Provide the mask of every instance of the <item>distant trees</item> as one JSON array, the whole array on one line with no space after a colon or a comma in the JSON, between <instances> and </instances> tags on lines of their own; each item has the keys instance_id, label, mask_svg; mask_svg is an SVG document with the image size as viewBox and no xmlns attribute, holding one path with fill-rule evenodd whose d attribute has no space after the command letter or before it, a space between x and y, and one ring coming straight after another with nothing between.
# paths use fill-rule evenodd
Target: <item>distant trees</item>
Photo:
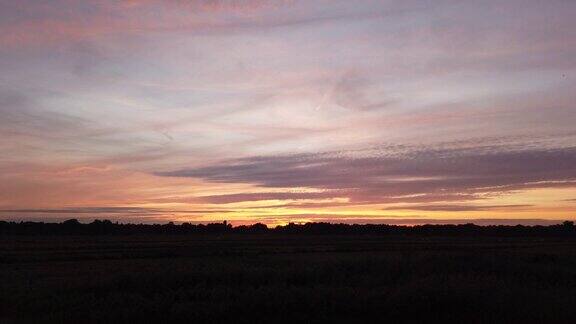
<instances>
[{"instance_id":1,"label":"distant trees","mask_svg":"<svg viewBox=\"0 0 576 324\"><path fill-rule=\"evenodd\" d=\"M165 224L129 224L114 223L109 220L96 220L88 224L82 224L76 219L71 219L60 223L26 222L12 222L0 221L0 234L23 235L67 235L72 234L87 235L166 234L274 234L347 235L351 234L364 235L415 235L470 236L474 235L487 236L572 236L576 237L576 227L573 221L566 221L558 225L542 226L525 226L521 225L511 226L500 225L496 226L479 226L474 224L401 226L382 224L352 224L314 223L296 224L291 222L287 225L270 228L265 224L259 223L234 227L227 222L204 224L194 224L186 222L179 225L172 222Z\"/></svg>"},{"instance_id":2,"label":"distant trees","mask_svg":"<svg viewBox=\"0 0 576 324\"><path fill-rule=\"evenodd\" d=\"M257 223L252 225L246 226L248 225L242 225L232 229L234 232L243 233L265 233L269 231L267 225L261 223Z\"/></svg>"},{"instance_id":3,"label":"distant trees","mask_svg":"<svg viewBox=\"0 0 576 324\"><path fill-rule=\"evenodd\" d=\"M70 219L63 222L62 223L63 226L71 227L75 227L80 225L80 222L76 219Z\"/></svg>"}]
</instances>

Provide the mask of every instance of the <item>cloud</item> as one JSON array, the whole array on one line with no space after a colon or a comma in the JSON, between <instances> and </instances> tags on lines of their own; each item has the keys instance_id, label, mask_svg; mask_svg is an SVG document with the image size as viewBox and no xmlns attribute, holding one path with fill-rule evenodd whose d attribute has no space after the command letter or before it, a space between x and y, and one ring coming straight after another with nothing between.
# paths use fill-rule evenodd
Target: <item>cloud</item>
<instances>
[{"instance_id":1,"label":"cloud","mask_svg":"<svg viewBox=\"0 0 576 324\"><path fill-rule=\"evenodd\" d=\"M69 214L81 214L120 213L125 214L132 213L153 212L157 210L153 209L134 207L69 207L71 208L51 209L10 209L0 210L0 213L46 213Z\"/></svg>"},{"instance_id":2,"label":"cloud","mask_svg":"<svg viewBox=\"0 0 576 324\"><path fill-rule=\"evenodd\" d=\"M471 223L477 225L483 226L494 225L518 225L518 224L527 226L544 225L553 225L560 224L563 220L538 219L526 218L521 218L517 219L444 219L402 219L387 221L384 222L392 225L396 224L399 225L415 225L438 224L438 225L445 224L467 224Z\"/></svg>"},{"instance_id":3,"label":"cloud","mask_svg":"<svg viewBox=\"0 0 576 324\"><path fill-rule=\"evenodd\" d=\"M196 198L200 201L213 204L225 204L249 201L281 200L317 199L340 197L346 194L338 191L327 191L325 192L272 192L250 193L242 193L222 195L201 196Z\"/></svg>"},{"instance_id":4,"label":"cloud","mask_svg":"<svg viewBox=\"0 0 576 324\"><path fill-rule=\"evenodd\" d=\"M391 152L384 149L378 152L365 155L354 152L336 152L252 157L225 162L220 165L155 173L160 176L197 178L218 183L243 183L272 188L313 188L326 191L325 193L287 193L249 194L206 198L218 203L244 200L290 199L318 198L335 197L347 197L352 202L364 202L385 203L401 197L410 202L411 197L417 200L425 197L440 201L449 197L457 199L461 194L464 199L489 194L499 194L516 190L547 187L576 186L576 147L549 148L512 148L504 146L466 148L409 148Z\"/></svg>"},{"instance_id":5,"label":"cloud","mask_svg":"<svg viewBox=\"0 0 576 324\"><path fill-rule=\"evenodd\" d=\"M362 201L309 201L312 200L322 200L345 199L356 194L359 190L331 190L320 192L268 192L246 193L219 195L199 196L192 200L212 204L229 204L243 202L253 202L275 200L286 200L291 202L269 205L250 207L249 208L322 208L367 205L377 203L387 203L385 204L400 203L433 202L466 201L485 199L480 196L469 194L432 194L412 195L392 197L384 197L375 201L366 200Z\"/></svg>"},{"instance_id":6,"label":"cloud","mask_svg":"<svg viewBox=\"0 0 576 324\"><path fill-rule=\"evenodd\" d=\"M494 210L513 209L533 207L534 205L523 204L501 205L438 205L432 204L430 205L421 205L409 206L391 207L383 208L383 210L407 210L430 211L448 211L452 212L467 211L479 211Z\"/></svg>"},{"instance_id":7,"label":"cloud","mask_svg":"<svg viewBox=\"0 0 576 324\"><path fill-rule=\"evenodd\" d=\"M182 203L193 205L190 209L211 213L204 205L238 211L233 204L247 202L254 212L271 213L265 208L302 209L383 209L378 204L437 204L432 208L456 211L483 208L470 206L480 199L494 206L509 202L490 202L496 195L529 189L575 187L575 119L576 24L572 18L576 2L560 0L510 0L505 3L410 0L400 2L388 1L149 0L41 1L0 1L0 85L0 207L7 208L56 207L48 216L71 211L58 206L113 206ZM126 216L157 212L126 209ZM77 211L82 215L110 212L86 209ZM509 208L511 215L526 211ZM399 144L384 148L382 142Z\"/></svg>"},{"instance_id":8,"label":"cloud","mask_svg":"<svg viewBox=\"0 0 576 324\"><path fill-rule=\"evenodd\" d=\"M191 209L186 210L170 209L156 208L134 207L117 207L103 206L101 207L77 207L55 208L50 208L46 209L42 208L34 209L6 209L0 210L0 213L19 213L48 214L120 214L124 215L137 214L157 214L164 215L169 213L184 214L194 214L217 213L223 213L232 212L229 210L205 209Z\"/></svg>"},{"instance_id":9,"label":"cloud","mask_svg":"<svg viewBox=\"0 0 576 324\"><path fill-rule=\"evenodd\" d=\"M304 25L320 22L353 19L382 17L381 10L376 13L352 7L353 10L342 10L341 6L332 6L326 7L326 3L307 4L301 1L289 0L218 0L164 1L150 0L104 1L80 2L64 0L57 0L48 5L34 1L23 1L19 4L5 5L1 7L6 12L2 15L9 18L3 26L3 32L0 36L0 44L6 49L99 38L107 36L130 35L139 35L154 32L182 32L216 33ZM299 10L290 10L297 6ZM61 8L68 8L64 12Z\"/></svg>"},{"instance_id":10,"label":"cloud","mask_svg":"<svg viewBox=\"0 0 576 324\"><path fill-rule=\"evenodd\" d=\"M398 216L384 216L380 217L360 215L336 215L302 214L298 215L275 216L258 218L258 221L269 224L276 224L290 222L302 223L303 222L322 222L333 223L356 224L377 224L400 225L412 226L419 225L435 225L468 224L470 223L482 226L497 225L523 225L527 226L544 225L556 225L562 223L563 220L557 220L533 218L519 218L515 219L505 218L487 218L467 219L463 218L447 219L421 218L405 218ZM252 224L256 221L253 219L238 219L231 222L235 225L246 224Z\"/></svg>"},{"instance_id":11,"label":"cloud","mask_svg":"<svg viewBox=\"0 0 576 324\"><path fill-rule=\"evenodd\" d=\"M332 99L335 104L344 108L363 111L368 111L390 107L395 101L391 99L386 100L380 99L376 99L379 101L374 101L373 97L382 97L381 92L376 96L368 90L374 87L374 81L369 79L357 72L353 71L349 71L340 78L328 95L330 96L325 100Z\"/></svg>"},{"instance_id":12,"label":"cloud","mask_svg":"<svg viewBox=\"0 0 576 324\"><path fill-rule=\"evenodd\" d=\"M81 118L72 116L54 111L42 109L39 104L34 98L34 93L24 93L26 92L7 89L2 89L0 92L0 123L0 133L11 133L12 135L27 134L43 137L50 136L54 136L64 130L80 130L85 125L86 121Z\"/></svg>"},{"instance_id":13,"label":"cloud","mask_svg":"<svg viewBox=\"0 0 576 324\"><path fill-rule=\"evenodd\" d=\"M170 220L182 219L191 222L209 222L210 215L226 215L235 211L234 210L214 209L178 209L164 208L101 206L93 206L89 207L73 207L51 208L38 208L0 209L0 220L11 221L9 220L19 221L23 220L49 222L60 222L72 218L77 218L83 221L90 221L96 219L106 219L116 221L125 222L164 223Z\"/></svg>"}]
</instances>

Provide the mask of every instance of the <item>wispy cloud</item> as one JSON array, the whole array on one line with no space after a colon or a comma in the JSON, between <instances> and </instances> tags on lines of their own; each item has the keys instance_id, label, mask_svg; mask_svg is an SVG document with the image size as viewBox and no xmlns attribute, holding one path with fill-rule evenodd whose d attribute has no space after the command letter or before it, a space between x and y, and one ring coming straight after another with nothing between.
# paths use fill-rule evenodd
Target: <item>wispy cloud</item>
<instances>
[{"instance_id":1,"label":"wispy cloud","mask_svg":"<svg viewBox=\"0 0 576 324\"><path fill-rule=\"evenodd\" d=\"M450 205L446 205L431 204L427 205L415 205L405 206L387 207L382 210L408 210L431 211L449 211L451 212L470 211L502 210L510 209L527 208L534 207L534 205L523 204L507 205L464 205L460 204Z\"/></svg>"},{"instance_id":2,"label":"wispy cloud","mask_svg":"<svg viewBox=\"0 0 576 324\"><path fill-rule=\"evenodd\" d=\"M140 214L144 213L153 214L179 213L188 214L220 213L230 212L229 210L205 209L198 209L196 210L156 208L136 207L116 207L105 206L101 207L69 207L57 209L6 209L0 210L0 213L45 213L68 214L129 214L136 213Z\"/></svg>"},{"instance_id":3,"label":"wispy cloud","mask_svg":"<svg viewBox=\"0 0 576 324\"><path fill-rule=\"evenodd\" d=\"M402 196L413 196L418 199L422 195L443 200L445 196L453 195L455 199L465 193L464 199L469 199L471 195L497 194L508 191L541 187L572 186L576 185L576 148L508 150L504 147L478 147L463 149L410 149L403 152L388 153L384 151L372 156L354 156L354 154L328 153L252 157L207 167L156 173L161 176L198 178L213 182L228 183L248 183L263 187L282 188L314 188L328 191L324 193L276 193L214 197L207 197L214 202L231 202L244 200L291 199L338 197L347 197L353 202L360 201L384 202Z\"/></svg>"},{"instance_id":4,"label":"wispy cloud","mask_svg":"<svg viewBox=\"0 0 576 324\"><path fill-rule=\"evenodd\" d=\"M457 213L506 218L558 218L569 212L576 187L576 108L576 22L576 1L513 0L502 2L327 0L310 1L226 0L152 0L40 1L0 1L0 208L20 217L105 216L156 219L272 219L274 214L287 214L281 220L345 216L383 219L386 207L403 217L456 218Z\"/></svg>"},{"instance_id":5,"label":"wispy cloud","mask_svg":"<svg viewBox=\"0 0 576 324\"><path fill-rule=\"evenodd\" d=\"M280 0L272 1L266 0L218 1L204 0L182 1L174 0L170 1L142 0L80 2L64 0L52 1L49 6L32 1L22 1L17 4L3 5L7 22L3 27L5 32L0 38L0 44L8 48L44 45L61 42L75 42L83 40L94 40L102 37L124 35L141 35L154 32L164 32L229 33L237 31L301 25L325 21L360 18L375 16L373 12L334 12L323 14L314 8L326 7L320 3L307 6L315 10L290 10L297 5L302 6L302 2L294 0ZM66 11L55 9L66 7Z\"/></svg>"},{"instance_id":6,"label":"wispy cloud","mask_svg":"<svg viewBox=\"0 0 576 324\"><path fill-rule=\"evenodd\" d=\"M502 218L464 218L442 219L428 218L424 217L420 218L384 217L365 216L357 215L354 217L338 217L338 215L306 215L299 215L277 216L267 218L258 218L258 221L271 224L284 224L295 219L303 219L307 222L322 222L352 224L378 224L401 225L408 226L434 224L440 225L445 224L474 224L483 226L494 225L524 225L528 226L543 225L554 225L561 224L564 220L529 218L510 219ZM233 224L250 224L255 221L251 219L239 219Z\"/></svg>"}]
</instances>

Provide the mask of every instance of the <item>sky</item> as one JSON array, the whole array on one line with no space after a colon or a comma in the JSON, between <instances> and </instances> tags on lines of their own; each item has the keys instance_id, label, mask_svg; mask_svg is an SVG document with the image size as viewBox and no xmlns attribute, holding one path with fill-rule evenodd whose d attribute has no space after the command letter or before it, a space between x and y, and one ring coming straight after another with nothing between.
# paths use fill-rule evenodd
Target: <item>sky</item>
<instances>
[{"instance_id":1,"label":"sky","mask_svg":"<svg viewBox=\"0 0 576 324\"><path fill-rule=\"evenodd\" d=\"M109 219L122 222L144 223L229 221L233 224L307 222L418 224L428 223L547 224L576 218L576 1L568 0L428 0L389 1L385 0L163 0L0 0L0 219L45 221Z\"/></svg>"}]
</instances>

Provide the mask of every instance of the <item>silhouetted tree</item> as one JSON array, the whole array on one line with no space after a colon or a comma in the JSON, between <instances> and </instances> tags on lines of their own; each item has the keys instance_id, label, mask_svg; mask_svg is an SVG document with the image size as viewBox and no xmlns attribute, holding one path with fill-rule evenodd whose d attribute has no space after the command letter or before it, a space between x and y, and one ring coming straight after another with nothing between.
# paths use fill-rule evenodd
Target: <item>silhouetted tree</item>
<instances>
[{"instance_id":1,"label":"silhouetted tree","mask_svg":"<svg viewBox=\"0 0 576 324\"><path fill-rule=\"evenodd\" d=\"M479 226L471 223L460 225L449 224L445 225L434 225L402 226L382 224L354 224L310 223L300 224L290 223L284 226L278 226L272 229L261 223L234 227L228 222L205 224L192 224L187 222L180 225L170 222L166 224L123 224L106 220L96 220L88 224L82 224L76 219L71 219L60 223L26 222L12 222L0 221L0 234L34 235L57 234L99 235L112 234L190 234L200 233L229 234L240 233L253 234L257 233L296 234L331 235L335 234L348 235L402 235L437 236L566 236L576 235L576 227L573 221L566 221L557 225L543 226L539 225L531 226L517 225L513 226L501 225Z\"/></svg>"}]
</instances>

